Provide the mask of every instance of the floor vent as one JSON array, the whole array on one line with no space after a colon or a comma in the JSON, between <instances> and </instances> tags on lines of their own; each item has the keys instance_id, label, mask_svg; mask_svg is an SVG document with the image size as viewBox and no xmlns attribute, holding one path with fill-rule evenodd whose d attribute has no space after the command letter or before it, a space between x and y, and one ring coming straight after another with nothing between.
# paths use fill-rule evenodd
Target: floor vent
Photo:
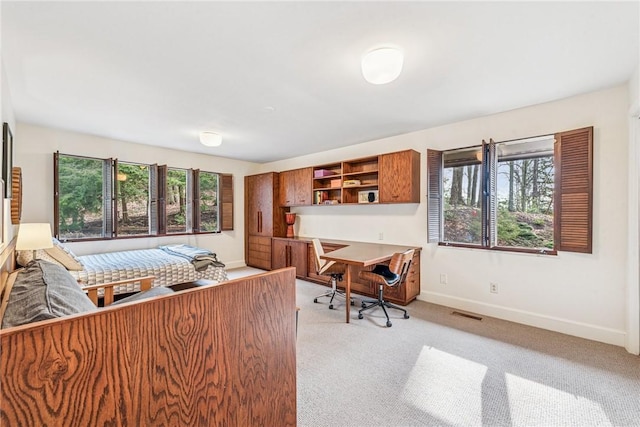
<instances>
[{"instance_id":1,"label":"floor vent","mask_svg":"<svg viewBox=\"0 0 640 427\"><path fill-rule=\"evenodd\" d=\"M483 318L477 315L461 312L457 311L453 311L451 314L451 315L464 317L467 318L476 320L481 321L482 319Z\"/></svg>"}]
</instances>

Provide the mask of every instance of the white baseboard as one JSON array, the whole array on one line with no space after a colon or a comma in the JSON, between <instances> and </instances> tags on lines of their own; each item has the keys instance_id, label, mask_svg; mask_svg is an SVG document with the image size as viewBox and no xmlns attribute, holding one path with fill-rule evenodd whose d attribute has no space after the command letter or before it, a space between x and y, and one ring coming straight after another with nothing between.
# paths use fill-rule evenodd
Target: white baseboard
<instances>
[{"instance_id":1,"label":"white baseboard","mask_svg":"<svg viewBox=\"0 0 640 427\"><path fill-rule=\"evenodd\" d=\"M417 298L422 301L428 302L470 312L536 327L613 345L624 347L627 332L574 321L511 308L452 296L433 292L422 292Z\"/></svg>"}]
</instances>

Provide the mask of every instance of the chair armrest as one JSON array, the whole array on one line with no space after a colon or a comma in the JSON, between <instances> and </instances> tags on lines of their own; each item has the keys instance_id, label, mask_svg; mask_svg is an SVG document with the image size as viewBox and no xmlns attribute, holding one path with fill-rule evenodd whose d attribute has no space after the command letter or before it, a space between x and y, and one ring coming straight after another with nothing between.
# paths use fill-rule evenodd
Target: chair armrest
<instances>
[{"instance_id":1,"label":"chair armrest","mask_svg":"<svg viewBox=\"0 0 640 427\"><path fill-rule=\"evenodd\" d=\"M114 287L139 282L140 284L140 291L144 291L150 289L155 277L153 276L145 276L145 277L126 279L109 283L92 285L86 286L82 286L81 289L87 292L89 298L97 307L98 303L98 289L104 289L104 294L103 298L105 307L113 303L114 299Z\"/></svg>"}]
</instances>

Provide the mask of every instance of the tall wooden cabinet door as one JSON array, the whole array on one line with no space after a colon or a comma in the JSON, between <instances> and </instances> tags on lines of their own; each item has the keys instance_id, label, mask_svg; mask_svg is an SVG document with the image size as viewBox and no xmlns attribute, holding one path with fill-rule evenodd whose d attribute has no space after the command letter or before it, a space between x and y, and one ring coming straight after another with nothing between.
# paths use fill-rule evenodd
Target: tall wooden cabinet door
<instances>
[{"instance_id":1,"label":"tall wooden cabinet door","mask_svg":"<svg viewBox=\"0 0 640 427\"><path fill-rule=\"evenodd\" d=\"M420 203L420 153L413 150L407 150L399 152L381 155L379 166L379 203Z\"/></svg>"},{"instance_id":2,"label":"tall wooden cabinet door","mask_svg":"<svg viewBox=\"0 0 640 427\"><path fill-rule=\"evenodd\" d=\"M259 201L256 195L257 191L256 190L258 180L257 176L245 176L245 223L246 229L245 231L248 235L257 234L259 229Z\"/></svg>"},{"instance_id":3,"label":"tall wooden cabinet door","mask_svg":"<svg viewBox=\"0 0 640 427\"><path fill-rule=\"evenodd\" d=\"M274 190L276 187L277 176L273 173L264 173L266 174L257 175L255 190L252 197L256 199L257 205L257 211L255 214L259 222L256 234L266 236L273 236L273 219L275 206L274 205Z\"/></svg>"}]
</instances>

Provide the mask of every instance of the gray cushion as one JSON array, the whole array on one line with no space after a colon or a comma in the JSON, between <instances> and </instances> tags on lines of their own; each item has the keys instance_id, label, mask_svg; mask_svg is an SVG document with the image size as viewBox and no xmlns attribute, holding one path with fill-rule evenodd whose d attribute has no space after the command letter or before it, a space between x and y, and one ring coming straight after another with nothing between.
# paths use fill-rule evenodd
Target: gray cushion
<instances>
[{"instance_id":1,"label":"gray cushion","mask_svg":"<svg viewBox=\"0 0 640 427\"><path fill-rule=\"evenodd\" d=\"M153 297L158 296L175 293L171 288L163 287L156 287L145 291L137 293L127 297L114 302L112 305L142 300Z\"/></svg>"},{"instance_id":2,"label":"gray cushion","mask_svg":"<svg viewBox=\"0 0 640 427\"><path fill-rule=\"evenodd\" d=\"M6 311L2 323L2 328L11 327L38 321L60 317L68 315L98 310L81 288L77 282L64 267L44 260L31 261L18 275L10 294Z\"/></svg>"}]
</instances>

